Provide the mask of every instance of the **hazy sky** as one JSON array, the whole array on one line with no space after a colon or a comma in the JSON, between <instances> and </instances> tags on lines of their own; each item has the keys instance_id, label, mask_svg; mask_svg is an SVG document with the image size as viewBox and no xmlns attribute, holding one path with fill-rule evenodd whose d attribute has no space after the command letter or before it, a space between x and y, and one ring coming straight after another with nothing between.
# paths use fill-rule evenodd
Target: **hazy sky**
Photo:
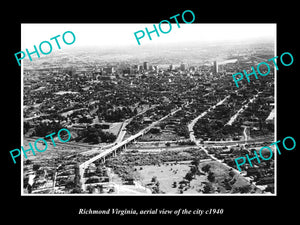
<instances>
[{"instance_id":1,"label":"hazy sky","mask_svg":"<svg viewBox=\"0 0 300 225\"><path fill-rule=\"evenodd\" d=\"M195 41L204 42L235 41L240 41L264 38L269 38L275 40L276 36L276 24L198 24L194 23L190 24L185 24L182 22L179 29L176 23L172 24L172 29L169 33L164 34L159 31L160 37L157 37L155 32L151 34L152 40L149 40L144 28L147 27L149 31L153 30L153 24L95 24L22 24L21 29L21 36L22 50L24 51L26 47L29 50L33 50L33 45L38 46L43 41L49 41L52 43L53 51L57 49L55 42L55 40L50 41L50 39L55 36L60 35L67 31L72 31L76 37L76 41L71 45L65 45L62 40L61 37L58 39L61 46L61 49L79 46L87 46L112 47L125 46L140 47L168 43L175 43ZM133 33L140 30L144 30L145 34L144 38L140 39L141 45L138 44ZM163 24L167 27L162 27L162 29L167 31L169 28L169 24ZM155 24L158 30L158 23Z\"/></svg>"}]
</instances>

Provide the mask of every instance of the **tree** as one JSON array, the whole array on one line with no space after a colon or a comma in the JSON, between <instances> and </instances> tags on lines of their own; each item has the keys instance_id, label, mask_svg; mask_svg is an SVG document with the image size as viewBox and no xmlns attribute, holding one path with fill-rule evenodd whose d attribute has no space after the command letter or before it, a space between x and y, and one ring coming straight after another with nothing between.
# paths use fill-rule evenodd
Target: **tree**
<instances>
[{"instance_id":1,"label":"tree","mask_svg":"<svg viewBox=\"0 0 300 225\"><path fill-rule=\"evenodd\" d=\"M185 179L189 181L190 182L193 178L194 177L192 173L190 171L185 175Z\"/></svg>"},{"instance_id":2,"label":"tree","mask_svg":"<svg viewBox=\"0 0 300 225\"><path fill-rule=\"evenodd\" d=\"M78 123L92 123L92 118L88 118L85 116L81 118L79 118Z\"/></svg>"},{"instance_id":3,"label":"tree","mask_svg":"<svg viewBox=\"0 0 300 225\"><path fill-rule=\"evenodd\" d=\"M41 167L39 164L34 164L33 166L33 170L36 171Z\"/></svg>"},{"instance_id":4,"label":"tree","mask_svg":"<svg viewBox=\"0 0 300 225\"><path fill-rule=\"evenodd\" d=\"M151 180L151 183L152 181L154 185L153 185L151 189L152 189L152 192L153 194L160 193L159 185L160 185L159 181L158 181L156 176L153 176Z\"/></svg>"},{"instance_id":5,"label":"tree","mask_svg":"<svg viewBox=\"0 0 300 225\"><path fill-rule=\"evenodd\" d=\"M99 185L99 192L101 193L105 192L103 190L103 185Z\"/></svg>"},{"instance_id":6,"label":"tree","mask_svg":"<svg viewBox=\"0 0 300 225\"><path fill-rule=\"evenodd\" d=\"M156 183L157 181L157 176L153 176L151 180L151 182Z\"/></svg>"},{"instance_id":7,"label":"tree","mask_svg":"<svg viewBox=\"0 0 300 225\"><path fill-rule=\"evenodd\" d=\"M46 123L40 122L38 126L35 127L35 135L38 136L43 137L49 134L49 133L53 133L53 132L57 133L59 130L63 128L60 122L54 122Z\"/></svg>"},{"instance_id":8,"label":"tree","mask_svg":"<svg viewBox=\"0 0 300 225\"><path fill-rule=\"evenodd\" d=\"M192 159L194 160L190 163L196 167L198 167L200 163L200 159L198 158L194 158L196 159Z\"/></svg>"},{"instance_id":9,"label":"tree","mask_svg":"<svg viewBox=\"0 0 300 225\"><path fill-rule=\"evenodd\" d=\"M75 188L76 186L76 184L72 181L70 180L66 182L65 187L69 189Z\"/></svg>"},{"instance_id":10,"label":"tree","mask_svg":"<svg viewBox=\"0 0 300 225\"><path fill-rule=\"evenodd\" d=\"M235 173L231 170L229 173L230 178L231 177L234 177Z\"/></svg>"},{"instance_id":11,"label":"tree","mask_svg":"<svg viewBox=\"0 0 300 225\"><path fill-rule=\"evenodd\" d=\"M94 192L95 188L94 187L90 185L90 186L87 187L87 190L90 194Z\"/></svg>"},{"instance_id":12,"label":"tree","mask_svg":"<svg viewBox=\"0 0 300 225\"><path fill-rule=\"evenodd\" d=\"M29 178L27 177L23 179L23 188L26 188L28 185Z\"/></svg>"},{"instance_id":13,"label":"tree","mask_svg":"<svg viewBox=\"0 0 300 225\"><path fill-rule=\"evenodd\" d=\"M196 166L191 166L190 171L194 176L197 172L198 171Z\"/></svg>"},{"instance_id":14,"label":"tree","mask_svg":"<svg viewBox=\"0 0 300 225\"><path fill-rule=\"evenodd\" d=\"M215 180L215 176L213 172L209 171L207 178L210 182L214 182Z\"/></svg>"},{"instance_id":15,"label":"tree","mask_svg":"<svg viewBox=\"0 0 300 225\"><path fill-rule=\"evenodd\" d=\"M75 173L74 183L76 187L77 186L80 187L81 186L80 177L80 173L79 166L80 165L76 164L74 173Z\"/></svg>"},{"instance_id":16,"label":"tree","mask_svg":"<svg viewBox=\"0 0 300 225\"><path fill-rule=\"evenodd\" d=\"M102 141L105 142L114 142L116 138L117 137L113 134L108 132L103 132L102 130L99 134Z\"/></svg>"},{"instance_id":17,"label":"tree","mask_svg":"<svg viewBox=\"0 0 300 225\"><path fill-rule=\"evenodd\" d=\"M211 166L208 164L206 164L206 165L202 167L202 171L206 172L206 173L210 170Z\"/></svg>"},{"instance_id":18,"label":"tree","mask_svg":"<svg viewBox=\"0 0 300 225\"><path fill-rule=\"evenodd\" d=\"M243 193L249 193L251 190L252 189L250 185L245 185L243 186L242 186L238 188L238 192Z\"/></svg>"},{"instance_id":19,"label":"tree","mask_svg":"<svg viewBox=\"0 0 300 225\"><path fill-rule=\"evenodd\" d=\"M83 190L79 187L74 188L71 192L72 193L81 193L82 191Z\"/></svg>"},{"instance_id":20,"label":"tree","mask_svg":"<svg viewBox=\"0 0 300 225\"><path fill-rule=\"evenodd\" d=\"M213 188L211 184L209 183L205 183L204 187L203 188L203 193L211 193L213 190Z\"/></svg>"},{"instance_id":21,"label":"tree","mask_svg":"<svg viewBox=\"0 0 300 225\"><path fill-rule=\"evenodd\" d=\"M160 123L159 125L162 130L165 129L166 124L164 123Z\"/></svg>"},{"instance_id":22,"label":"tree","mask_svg":"<svg viewBox=\"0 0 300 225\"><path fill-rule=\"evenodd\" d=\"M177 186L177 182L175 180L172 185L173 188L176 188Z\"/></svg>"},{"instance_id":23,"label":"tree","mask_svg":"<svg viewBox=\"0 0 300 225\"><path fill-rule=\"evenodd\" d=\"M100 137L99 136L99 131L98 133L97 129L90 127L89 126L86 133L85 131L86 140L84 141L89 142L96 144L100 143L101 141Z\"/></svg>"},{"instance_id":24,"label":"tree","mask_svg":"<svg viewBox=\"0 0 300 225\"><path fill-rule=\"evenodd\" d=\"M155 183L153 184L156 185L158 187L160 184L156 176L153 176L151 180L151 182Z\"/></svg>"},{"instance_id":25,"label":"tree","mask_svg":"<svg viewBox=\"0 0 300 225\"><path fill-rule=\"evenodd\" d=\"M152 187L152 193L155 194L159 193L160 192L159 187L160 186L156 186Z\"/></svg>"},{"instance_id":26,"label":"tree","mask_svg":"<svg viewBox=\"0 0 300 225\"><path fill-rule=\"evenodd\" d=\"M24 129L24 133L27 133L28 131L31 127L30 123L28 122L24 122L24 127L23 125Z\"/></svg>"},{"instance_id":27,"label":"tree","mask_svg":"<svg viewBox=\"0 0 300 225\"><path fill-rule=\"evenodd\" d=\"M265 188L265 192L269 192L274 193L274 186L272 185L268 185L266 189Z\"/></svg>"},{"instance_id":28,"label":"tree","mask_svg":"<svg viewBox=\"0 0 300 225\"><path fill-rule=\"evenodd\" d=\"M226 190L231 190L231 186L229 182L231 180L229 179L225 178L223 182L224 186Z\"/></svg>"},{"instance_id":29,"label":"tree","mask_svg":"<svg viewBox=\"0 0 300 225\"><path fill-rule=\"evenodd\" d=\"M32 164L32 161L28 159L25 161L25 165L29 165Z\"/></svg>"}]
</instances>

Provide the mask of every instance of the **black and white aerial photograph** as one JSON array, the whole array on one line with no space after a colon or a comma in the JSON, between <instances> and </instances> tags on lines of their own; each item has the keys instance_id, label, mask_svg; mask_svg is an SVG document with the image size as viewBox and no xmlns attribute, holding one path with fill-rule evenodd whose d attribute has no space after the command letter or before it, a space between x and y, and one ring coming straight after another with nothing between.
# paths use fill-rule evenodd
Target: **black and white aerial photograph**
<instances>
[{"instance_id":1,"label":"black and white aerial photograph","mask_svg":"<svg viewBox=\"0 0 300 225\"><path fill-rule=\"evenodd\" d=\"M21 142L27 154L21 154L21 196L85 196L89 195L108 196L120 195L131 196L207 196L276 196L276 147L269 144L276 141L276 68L271 59L278 55L276 51L276 23L185 23L180 20L180 27L172 20L170 33L163 33L158 27L158 21L148 23L21 23L21 51L26 52L26 57L20 61L22 78L21 88L22 116ZM270 146L274 155L271 159L258 162L254 156L261 155L268 159L270 153L267 149L259 150L264 146ZM262 62L268 62L269 67L260 65L260 72L267 75L262 77L256 67ZM168 30L168 23L164 23L163 32ZM50 54L42 54L39 47L43 40L42 51ZM236 72L244 74L243 78L239 75L235 76ZM39 51L39 56L35 51L34 44ZM29 150L31 143L33 151Z\"/></svg>"}]
</instances>

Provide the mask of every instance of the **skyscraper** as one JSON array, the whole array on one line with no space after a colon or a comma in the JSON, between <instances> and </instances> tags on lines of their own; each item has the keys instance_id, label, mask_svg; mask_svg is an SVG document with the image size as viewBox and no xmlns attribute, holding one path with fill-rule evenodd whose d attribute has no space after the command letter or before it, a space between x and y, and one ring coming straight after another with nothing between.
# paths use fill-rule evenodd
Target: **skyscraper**
<instances>
[{"instance_id":1,"label":"skyscraper","mask_svg":"<svg viewBox=\"0 0 300 225\"><path fill-rule=\"evenodd\" d=\"M144 70L149 70L149 66L148 62L144 62L143 64Z\"/></svg>"},{"instance_id":2,"label":"skyscraper","mask_svg":"<svg viewBox=\"0 0 300 225\"><path fill-rule=\"evenodd\" d=\"M140 71L144 68L140 65L137 65L137 70Z\"/></svg>"},{"instance_id":3,"label":"skyscraper","mask_svg":"<svg viewBox=\"0 0 300 225\"><path fill-rule=\"evenodd\" d=\"M214 61L213 72L215 74L219 73L218 72L218 65L217 61Z\"/></svg>"},{"instance_id":4,"label":"skyscraper","mask_svg":"<svg viewBox=\"0 0 300 225\"><path fill-rule=\"evenodd\" d=\"M188 64L184 63L183 62L180 66L180 68L183 72L184 71L188 69Z\"/></svg>"}]
</instances>

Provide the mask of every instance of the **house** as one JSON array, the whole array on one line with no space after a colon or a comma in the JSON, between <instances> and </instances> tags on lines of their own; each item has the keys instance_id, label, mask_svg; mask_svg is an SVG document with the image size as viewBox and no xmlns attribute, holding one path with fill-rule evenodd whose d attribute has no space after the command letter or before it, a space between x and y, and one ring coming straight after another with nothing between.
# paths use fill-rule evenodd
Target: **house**
<instances>
[{"instance_id":1,"label":"house","mask_svg":"<svg viewBox=\"0 0 300 225\"><path fill-rule=\"evenodd\" d=\"M87 173L95 173L97 169L98 168L94 165L96 164L91 163L88 167L87 169Z\"/></svg>"},{"instance_id":2,"label":"house","mask_svg":"<svg viewBox=\"0 0 300 225\"><path fill-rule=\"evenodd\" d=\"M260 170L256 168L249 167L247 170L247 176L254 176L261 177L262 175L262 174L261 170Z\"/></svg>"},{"instance_id":3,"label":"house","mask_svg":"<svg viewBox=\"0 0 300 225\"><path fill-rule=\"evenodd\" d=\"M135 185L134 180L134 178L126 178L124 184L127 185Z\"/></svg>"},{"instance_id":4,"label":"house","mask_svg":"<svg viewBox=\"0 0 300 225\"><path fill-rule=\"evenodd\" d=\"M152 121L149 117L145 117L144 119L143 117L143 124L151 124L152 122Z\"/></svg>"},{"instance_id":5,"label":"house","mask_svg":"<svg viewBox=\"0 0 300 225\"><path fill-rule=\"evenodd\" d=\"M267 124L274 124L275 114L275 109L273 109L265 121L266 121Z\"/></svg>"},{"instance_id":6,"label":"house","mask_svg":"<svg viewBox=\"0 0 300 225\"><path fill-rule=\"evenodd\" d=\"M259 185L274 184L274 177L264 177L260 179L259 180L256 184Z\"/></svg>"}]
</instances>

